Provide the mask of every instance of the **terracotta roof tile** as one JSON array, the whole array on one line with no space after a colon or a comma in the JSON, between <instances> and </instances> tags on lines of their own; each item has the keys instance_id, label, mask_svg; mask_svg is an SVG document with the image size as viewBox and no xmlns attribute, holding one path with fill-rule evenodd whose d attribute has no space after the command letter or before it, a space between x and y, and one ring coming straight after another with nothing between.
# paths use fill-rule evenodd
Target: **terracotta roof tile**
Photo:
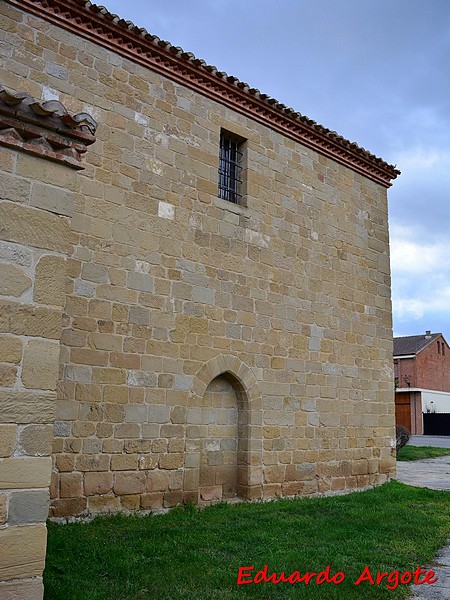
<instances>
[{"instance_id":1,"label":"terracotta roof tile","mask_svg":"<svg viewBox=\"0 0 450 600\"><path fill-rule=\"evenodd\" d=\"M97 122L87 113L82 112L74 115L70 115L62 103L56 100L42 101L36 101L33 97L26 93L22 92L13 92L4 88L0 90L0 101L4 104L10 107L14 107L16 111L28 112L32 116L30 109L38 117L51 117L54 124L58 127L64 126L71 129L88 130L91 135L95 134L97 126ZM50 120L45 126L51 126ZM63 125L57 121L61 121Z\"/></svg>"},{"instance_id":2,"label":"terracotta roof tile","mask_svg":"<svg viewBox=\"0 0 450 600\"><path fill-rule=\"evenodd\" d=\"M12 148L19 149L28 153L37 155L50 160L63 163L76 169L82 169L81 157L86 151L87 147L95 142L96 121L88 114L83 112L71 115L60 101L55 100L45 101L38 101L26 93L22 92L14 92L0 87L0 144Z\"/></svg>"},{"instance_id":3,"label":"terracotta roof tile","mask_svg":"<svg viewBox=\"0 0 450 600\"><path fill-rule=\"evenodd\" d=\"M111 51L117 51L135 61L138 53L140 62L147 62L149 67L164 73L204 94L228 105L235 105L238 110L249 113L255 119L350 167L387 187L391 185L390 181L399 175L400 171L356 144L339 135L246 83L222 71L178 47L167 42L113 13L106 8L83 0L9 0L42 18L46 18L72 31L77 30L77 34L106 45L106 37L110 41ZM153 46L158 57L156 61L148 45ZM161 52L166 53L166 59L161 61ZM251 97L246 100L241 94ZM181 69L180 61L186 65Z\"/></svg>"}]
</instances>

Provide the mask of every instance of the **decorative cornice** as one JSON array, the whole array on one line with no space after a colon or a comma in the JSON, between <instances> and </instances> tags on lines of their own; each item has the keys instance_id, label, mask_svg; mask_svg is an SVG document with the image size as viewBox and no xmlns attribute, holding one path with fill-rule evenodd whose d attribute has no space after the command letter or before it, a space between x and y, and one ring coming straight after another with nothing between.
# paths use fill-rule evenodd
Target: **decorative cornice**
<instances>
[{"instance_id":1,"label":"decorative cornice","mask_svg":"<svg viewBox=\"0 0 450 600\"><path fill-rule=\"evenodd\" d=\"M0 145L19 149L25 152L37 155L50 160L62 163L76 169L83 169L81 158L88 146L95 142L95 133L97 124L93 118L86 113L70 115L64 106L58 101L38 102L26 93L12 92L0 88Z\"/></svg>"},{"instance_id":2,"label":"decorative cornice","mask_svg":"<svg viewBox=\"0 0 450 600\"><path fill-rule=\"evenodd\" d=\"M362 148L331 131L235 78L217 70L192 54L170 44L110 12L106 8L98 6L84 0L6 0L10 3L127 58L165 76L270 128L340 163L386 187L401 173L396 168Z\"/></svg>"}]
</instances>

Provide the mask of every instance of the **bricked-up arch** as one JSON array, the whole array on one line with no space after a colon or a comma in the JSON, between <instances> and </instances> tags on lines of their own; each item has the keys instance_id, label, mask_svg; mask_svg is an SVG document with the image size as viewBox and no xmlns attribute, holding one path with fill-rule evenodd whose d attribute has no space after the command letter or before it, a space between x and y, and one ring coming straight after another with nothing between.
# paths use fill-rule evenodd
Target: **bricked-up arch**
<instances>
[{"instance_id":1,"label":"bricked-up arch","mask_svg":"<svg viewBox=\"0 0 450 600\"><path fill-rule=\"evenodd\" d=\"M218 393L218 385L223 393L229 394L232 388L235 394L237 414L236 433L237 465L237 496L248 499L262 497L262 419L260 391L256 378L249 367L233 355L221 355L209 360L195 376L188 404L188 414L186 426L185 491L192 493L193 499L208 500L207 490L200 498L200 490L205 488L200 480L200 468L202 457L202 441L207 433L205 429L200 429L203 425L197 422L195 409L201 410L205 403L211 401L211 397ZM213 485L211 485L212 496L208 499L218 499L214 494Z\"/></svg>"}]
</instances>

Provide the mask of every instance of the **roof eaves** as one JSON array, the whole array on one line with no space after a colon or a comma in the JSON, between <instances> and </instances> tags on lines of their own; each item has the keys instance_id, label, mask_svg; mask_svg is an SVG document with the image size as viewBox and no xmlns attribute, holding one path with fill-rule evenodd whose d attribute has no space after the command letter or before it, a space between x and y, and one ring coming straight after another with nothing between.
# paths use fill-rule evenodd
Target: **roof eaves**
<instances>
[{"instance_id":1,"label":"roof eaves","mask_svg":"<svg viewBox=\"0 0 450 600\"><path fill-rule=\"evenodd\" d=\"M274 129L312 149L362 174L387 188L401 172L363 148L290 108L235 77L231 76L180 48L151 34L147 30L108 11L105 7L81 0L6 0L8 2L120 54L129 59L152 69Z\"/></svg>"}]
</instances>

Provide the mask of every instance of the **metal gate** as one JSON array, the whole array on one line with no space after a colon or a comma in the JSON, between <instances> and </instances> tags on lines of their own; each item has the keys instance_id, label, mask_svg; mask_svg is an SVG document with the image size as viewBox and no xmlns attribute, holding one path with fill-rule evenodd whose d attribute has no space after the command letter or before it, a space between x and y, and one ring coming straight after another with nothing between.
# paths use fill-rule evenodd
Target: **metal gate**
<instances>
[{"instance_id":1,"label":"metal gate","mask_svg":"<svg viewBox=\"0 0 450 600\"><path fill-rule=\"evenodd\" d=\"M423 413L424 435L433 435L450 436L450 413Z\"/></svg>"}]
</instances>

